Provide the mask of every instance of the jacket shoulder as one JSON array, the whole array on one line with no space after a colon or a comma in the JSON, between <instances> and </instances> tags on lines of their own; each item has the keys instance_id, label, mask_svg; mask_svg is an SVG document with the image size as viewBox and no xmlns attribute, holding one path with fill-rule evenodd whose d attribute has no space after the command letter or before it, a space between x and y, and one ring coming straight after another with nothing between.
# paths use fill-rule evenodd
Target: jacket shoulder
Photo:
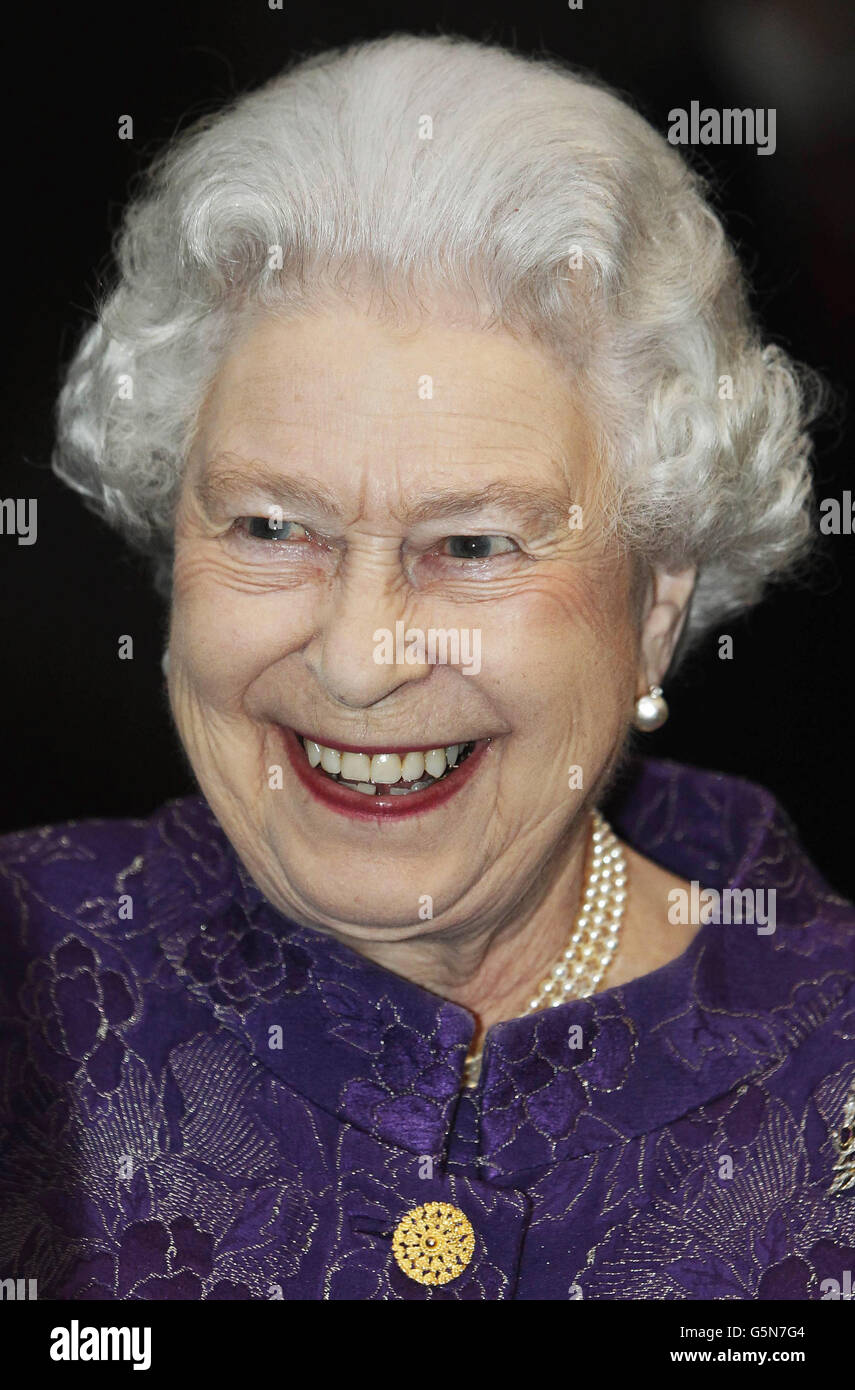
<instances>
[{"instance_id":1,"label":"jacket shoulder","mask_svg":"<svg viewBox=\"0 0 855 1390\"><path fill-rule=\"evenodd\" d=\"M108 914L118 916L123 896L132 895L140 874L147 844L178 802L168 802L146 818L86 818L30 828L0 836L0 939L4 956L23 950L30 956L37 955L77 926L83 928Z\"/></svg>"}]
</instances>

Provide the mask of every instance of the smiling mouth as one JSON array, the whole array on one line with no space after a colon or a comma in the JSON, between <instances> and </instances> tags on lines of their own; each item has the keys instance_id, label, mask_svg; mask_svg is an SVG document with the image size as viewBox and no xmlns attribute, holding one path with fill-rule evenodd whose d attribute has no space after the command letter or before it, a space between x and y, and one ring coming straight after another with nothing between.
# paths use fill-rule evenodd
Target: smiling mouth
<instances>
[{"instance_id":1,"label":"smiling mouth","mask_svg":"<svg viewBox=\"0 0 855 1390\"><path fill-rule=\"evenodd\" d=\"M452 777L475 750L478 740L419 750L360 751L327 745L302 735L296 735L310 768L325 775L331 782L366 796L416 797Z\"/></svg>"}]
</instances>

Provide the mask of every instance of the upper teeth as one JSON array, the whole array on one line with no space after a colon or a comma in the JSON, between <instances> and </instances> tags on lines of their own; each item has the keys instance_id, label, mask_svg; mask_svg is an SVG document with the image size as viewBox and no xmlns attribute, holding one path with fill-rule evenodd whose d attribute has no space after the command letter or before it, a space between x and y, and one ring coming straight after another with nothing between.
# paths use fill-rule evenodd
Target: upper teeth
<instances>
[{"instance_id":1,"label":"upper teeth","mask_svg":"<svg viewBox=\"0 0 855 1390\"><path fill-rule=\"evenodd\" d=\"M326 772L357 783L381 785L391 785L399 781L414 782L426 775L437 779L450 767L455 767L462 744L455 744L422 752L409 752L402 756L393 752L366 753L346 752L320 744L310 739L302 739L311 767L320 765Z\"/></svg>"}]
</instances>

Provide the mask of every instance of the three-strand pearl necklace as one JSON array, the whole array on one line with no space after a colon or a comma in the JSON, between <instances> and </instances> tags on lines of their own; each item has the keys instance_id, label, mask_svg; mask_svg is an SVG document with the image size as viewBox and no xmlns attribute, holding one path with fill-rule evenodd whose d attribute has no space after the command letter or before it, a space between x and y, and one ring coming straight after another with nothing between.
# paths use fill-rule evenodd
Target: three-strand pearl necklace
<instances>
[{"instance_id":1,"label":"three-strand pearl necklace","mask_svg":"<svg viewBox=\"0 0 855 1390\"><path fill-rule=\"evenodd\" d=\"M621 844L598 810L593 810L589 851L589 867L580 907L566 949L526 1007L527 1014L590 995L598 988L615 954L627 899L626 859ZM480 1051L468 1055L465 1062L465 1085L474 1088L480 1073L482 1055Z\"/></svg>"}]
</instances>

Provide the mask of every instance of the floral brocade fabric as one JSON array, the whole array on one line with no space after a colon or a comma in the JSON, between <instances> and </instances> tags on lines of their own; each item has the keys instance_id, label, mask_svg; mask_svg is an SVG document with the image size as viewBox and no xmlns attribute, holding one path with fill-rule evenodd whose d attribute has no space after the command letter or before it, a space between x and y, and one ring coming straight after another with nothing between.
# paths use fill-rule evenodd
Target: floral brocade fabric
<instances>
[{"instance_id":1,"label":"floral brocade fabric","mask_svg":"<svg viewBox=\"0 0 855 1390\"><path fill-rule=\"evenodd\" d=\"M479 1086L465 1090L462 1071L474 1024L470 1013L373 964L326 935L290 924L263 899L201 796L174 800L147 820L83 821L5 836L0 848L0 1278L37 1279L39 1298L336 1300L813 1299L855 1267L855 1180L840 1179L855 1080L855 910L832 891L805 857L786 816L766 791L739 779L649 760L640 762L607 812L625 841L681 877L708 887L776 891L776 930L762 935L752 923L707 923L677 960L629 984L496 1026L489 1032ZM457 1278L433 1288L410 1279L393 1256L394 1232L409 1212L435 1202L451 1204L471 1222L475 1250Z\"/></svg>"}]
</instances>

